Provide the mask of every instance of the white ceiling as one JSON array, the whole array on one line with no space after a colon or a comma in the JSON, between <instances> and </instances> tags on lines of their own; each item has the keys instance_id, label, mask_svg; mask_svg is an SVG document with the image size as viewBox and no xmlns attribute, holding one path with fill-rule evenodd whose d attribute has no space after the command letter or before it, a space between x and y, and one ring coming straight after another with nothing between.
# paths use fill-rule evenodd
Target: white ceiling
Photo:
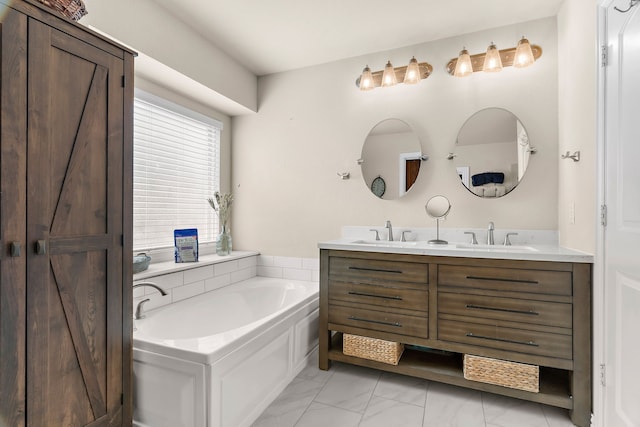
<instances>
[{"instance_id":1,"label":"white ceiling","mask_svg":"<svg viewBox=\"0 0 640 427\"><path fill-rule=\"evenodd\" d=\"M412 45L453 36L556 15L563 0L326 0L152 0L162 6L257 75L264 75Z\"/></svg>"}]
</instances>

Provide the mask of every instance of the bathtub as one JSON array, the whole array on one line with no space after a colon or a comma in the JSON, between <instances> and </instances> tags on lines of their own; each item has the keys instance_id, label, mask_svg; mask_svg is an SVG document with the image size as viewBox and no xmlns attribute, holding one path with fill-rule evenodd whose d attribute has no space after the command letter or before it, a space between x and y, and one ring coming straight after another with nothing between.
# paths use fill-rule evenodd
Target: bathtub
<instances>
[{"instance_id":1,"label":"bathtub","mask_svg":"<svg viewBox=\"0 0 640 427\"><path fill-rule=\"evenodd\" d=\"M254 278L147 312L146 318L134 321L133 380L134 392L134 425L153 427L248 427L306 365L317 346L318 296L318 283L260 277Z\"/></svg>"}]
</instances>

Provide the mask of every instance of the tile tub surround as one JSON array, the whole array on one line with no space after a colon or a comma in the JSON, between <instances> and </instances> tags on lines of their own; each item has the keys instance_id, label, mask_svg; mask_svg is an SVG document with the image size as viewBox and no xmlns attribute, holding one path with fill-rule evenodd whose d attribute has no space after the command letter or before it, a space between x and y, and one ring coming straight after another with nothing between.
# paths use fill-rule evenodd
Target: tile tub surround
<instances>
[{"instance_id":1,"label":"tile tub surround","mask_svg":"<svg viewBox=\"0 0 640 427\"><path fill-rule=\"evenodd\" d=\"M339 363L335 363L333 370L321 371L315 365L310 365L302 371L262 414L251 427L324 427L328 425L339 427L513 427L573 427L566 410L543 405L428 381Z\"/></svg>"},{"instance_id":2,"label":"tile tub surround","mask_svg":"<svg viewBox=\"0 0 640 427\"><path fill-rule=\"evenodd\" d=\"M234 251L230 256L202 255L197 263L177 263L173 261L152 263L148 270L133 275L134 285L141 282L151 282L158 285L166 291L168 295L163 297L155 289L148 287L141 287L133 290L133 305L134 309L142 299L151 299L144 305L144 312L227 286L256 276L319 282L319 259L259 255L256 251Z\"/></svg>"}]
</instances>

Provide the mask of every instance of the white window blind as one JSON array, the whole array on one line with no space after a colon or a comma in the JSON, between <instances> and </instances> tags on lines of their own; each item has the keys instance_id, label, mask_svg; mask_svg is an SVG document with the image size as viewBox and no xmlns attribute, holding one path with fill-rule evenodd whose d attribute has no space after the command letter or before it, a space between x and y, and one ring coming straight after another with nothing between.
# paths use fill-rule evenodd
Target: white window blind
<instances>
[{"instance_id":1,"label":"white window blind","mask_svg":"<svg viewBox=\"0 0 640 427\"><path fill-rule=\"evenodd\" d=\"M200 243L215 241L218 231L218 218L207 202L219 188L220 150L220 139L221 123L148 94L137 92L134 107L134 138L133 241L134 251L171 247L174 245L173 236L174 229L197 228Z\"/></svg>"}]
</instances>

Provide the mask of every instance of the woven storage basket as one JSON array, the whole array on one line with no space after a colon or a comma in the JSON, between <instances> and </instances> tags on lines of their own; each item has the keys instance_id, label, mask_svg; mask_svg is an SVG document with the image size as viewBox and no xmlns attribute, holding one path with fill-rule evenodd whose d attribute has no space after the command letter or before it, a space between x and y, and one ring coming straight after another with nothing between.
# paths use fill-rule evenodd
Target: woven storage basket
<instances>
[{"instance_id":1,"label":"woven storage basket","mask_svg":"<svg viewBox=\"0 0 640 427\"><path fill-rule=\"evenodd\" d=\"M61 13L65 16L70 18L75 21L77 21L88 13L87 12L84 2L81 0L37 0L41 3L47 6L56 10Z\"/></svg>"},{"instance_id":2,"label":"woven storage basket","mask_svg":"<svg viewBox=\"0 0 640 427\"><path fill-rule=\"evenodd\" d=\"M534 365L530 365L507 361L465 354L464 357L464 378L470 380L538 393L539 391L539 366Z\"/></svg>"},{"instance_id":3,"label":"woven storage basket","mask_svg":"<svg viewBox=\"0 0 640 427\"><path fill-rule=\"evenodd\" d=\"M381 362L393 365L397 365L404 350L404 344L395 342L348 334L343 334L343 354Z\"/></svg>"}]
</instances>

